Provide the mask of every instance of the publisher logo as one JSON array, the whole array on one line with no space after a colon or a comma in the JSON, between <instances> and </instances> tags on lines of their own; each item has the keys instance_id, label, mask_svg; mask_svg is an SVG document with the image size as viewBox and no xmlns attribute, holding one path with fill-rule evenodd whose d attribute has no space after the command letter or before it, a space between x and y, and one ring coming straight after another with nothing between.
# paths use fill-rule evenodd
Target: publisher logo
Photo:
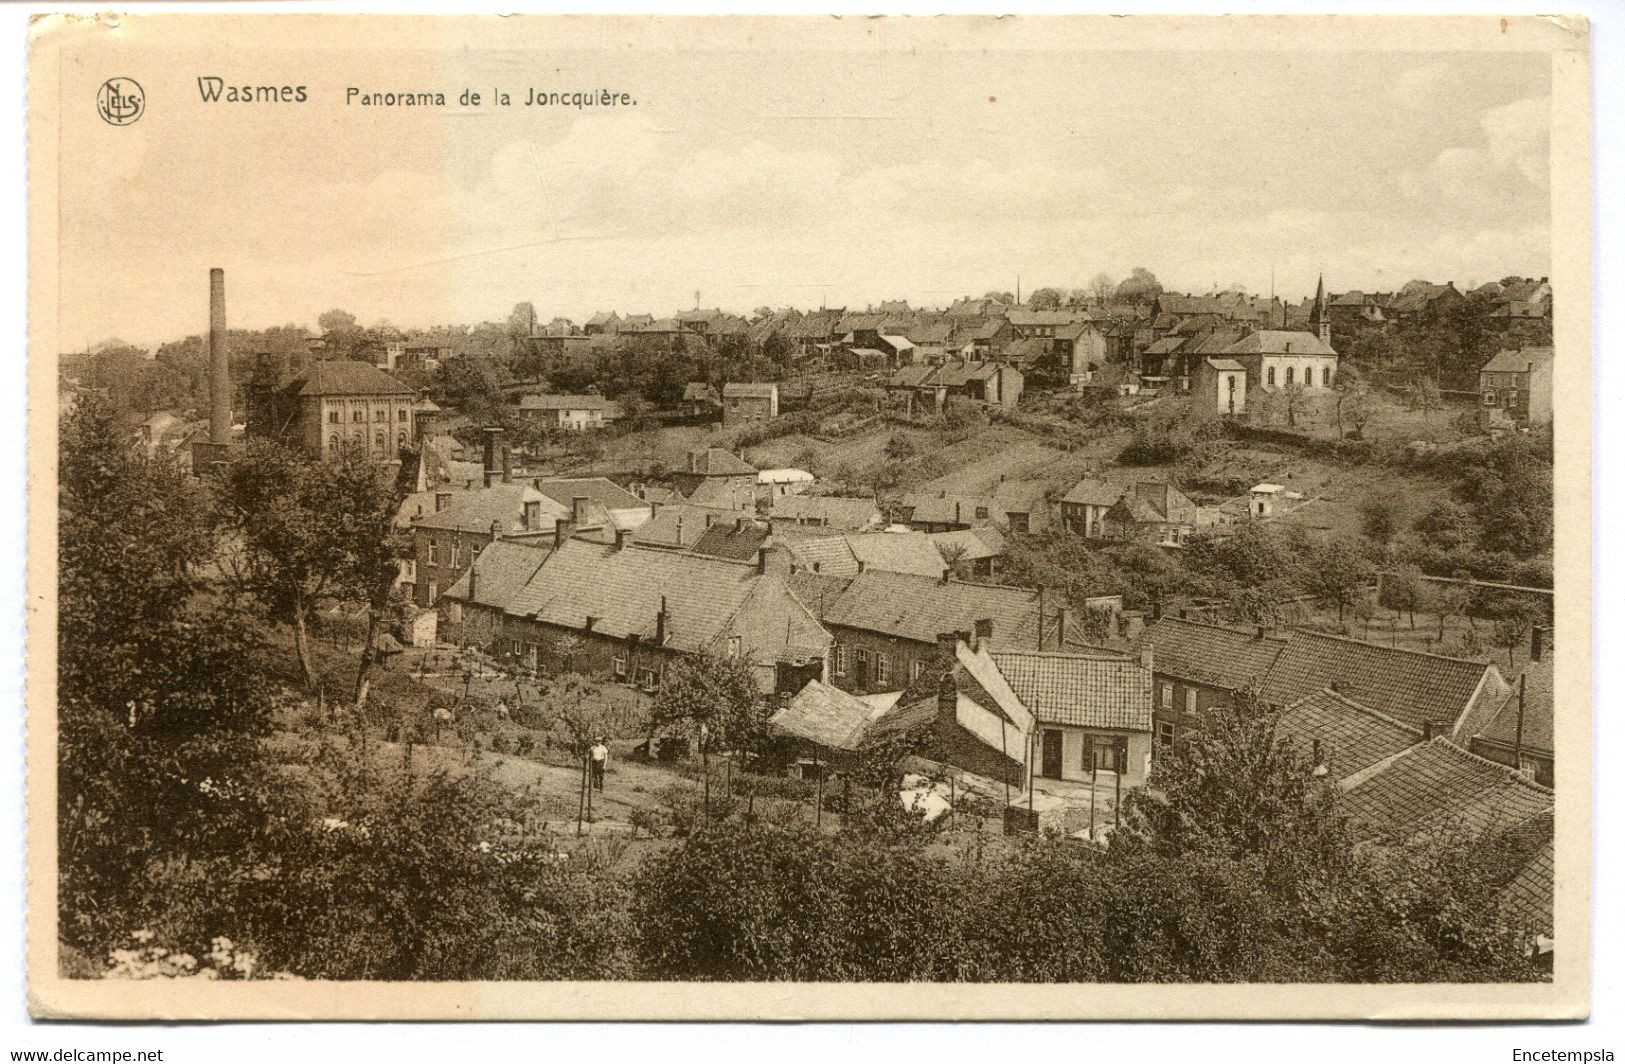
<instances>
[{"instance_id":1,"label":"publisher logo","mask_svg":"<svg viewBox=\"0 0 1625 1064\"><path fill-rule=\"evenodd\" d=\"M136 122L145 112L145 94L138 82L126 77L115 77L106 81L99 90L97 100L98 112L105 121L116 126L124 126Z\"/></svg>"}]
</instances>

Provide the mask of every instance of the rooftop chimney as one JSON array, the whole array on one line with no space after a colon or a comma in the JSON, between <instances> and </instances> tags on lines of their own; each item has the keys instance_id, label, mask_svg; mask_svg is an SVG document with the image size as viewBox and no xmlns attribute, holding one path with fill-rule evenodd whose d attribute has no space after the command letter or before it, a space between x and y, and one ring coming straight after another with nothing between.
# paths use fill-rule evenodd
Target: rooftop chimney
<instances>
[{"instance_id":1,"label":"rooftop chimney","mask_svg":"<svg viewBox=\"0 0 1625 1064\"><path fill-rule=\"evenodd\" d=\"M1423 720L1422 725L1423 741L1430 741L1434 738L1435 732L1435 722L1431 720Z\"/></svg>"},{"instance_id":2,"label":"rooftop chimney","mask_svg":"<svg viewBox=\"0 0 1625 1064\"><path fill-rule=\"evenodd\" d=\"M484 429L483 477L485 487L491 487L503 470L502 454L503 446L502 439L503 433L501 427L489 426Z\"/></svg>"},{"instance_id":3,"label":"rooftop chimney","mask_svg":"<svg viewBox=\"0 0 1625 1064\"><path fill-rule=\"evenodd\" d=\"M977 619L974 623L972 643L972 648L976 649L991 641L993 633L993 623L992 619Z\"/></svg>"},{"instance_id":4,"label":"rooftop chimney","mask_svg":"<svg viewBox=\"0 0 1625 1064\"><path fill-rule=\"evenodd\" d=\"M227 346L224 279L224 269L216 267L210 269L209 333L210 395L210 442L219 445L229 444L231 437L232 394Z\"/></svg>"},{"instance_id":5,"label":"rooftop chimney","mask_svg":"<svg viewBox=\"0 0 1625 1064\"><path fill-rule=\"evenodd\" d=\"M662 646L665 642L668 617L668 611L666 597L662 595L660 601L660 607L656 616L654 642L658 646Z\"/></svg>"},{"instance_id":6,"label":"rooftop chimney","mask_svg":"<svg viewBox=\"0 0 1625 1064\"><path fill-rule=\"evenodd\" d=\"M590 498L582 496L572 496L572 519L576 526L580 527L585 524L587 507Z\"/></svg>"},{"instance_id":7,"label":"rooftop chimney","mask_svg":"<svg viewBox=\"0 0 1625 1064\"><path fill-rule=\"evenodd\" d=\"M490 525L490 535L492 543L499 542L503 536L503 530L501 522L497 520L493 520Z\"/></svg>"}]
</instances>

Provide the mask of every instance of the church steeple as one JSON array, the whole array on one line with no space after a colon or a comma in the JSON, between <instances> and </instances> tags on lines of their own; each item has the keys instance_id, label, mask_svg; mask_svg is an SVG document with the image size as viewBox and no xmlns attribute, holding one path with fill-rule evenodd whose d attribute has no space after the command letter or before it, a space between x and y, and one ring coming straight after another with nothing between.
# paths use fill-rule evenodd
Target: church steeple
<instances>
[{"instance_id":1,"label":"church steeple","mask_svg":"<svg viewBox=\"0 0 1625 1064\"><path fill-rule=\"evenodd\" d=\"M1317 288L1312 307L1310 318L1310 325L1322 342L1330 346L1331 338L1331 324L1327 311L1323 275L1317 280Z\"/></svg>"}]
</instances>

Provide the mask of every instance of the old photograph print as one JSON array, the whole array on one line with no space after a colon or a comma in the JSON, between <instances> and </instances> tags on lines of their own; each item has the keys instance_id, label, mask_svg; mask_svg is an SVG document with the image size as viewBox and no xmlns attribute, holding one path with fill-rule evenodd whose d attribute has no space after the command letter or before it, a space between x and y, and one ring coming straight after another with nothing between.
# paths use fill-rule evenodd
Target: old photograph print
<instances>
[{"instance_id":1,"label":"old photograph print","mask_svg":"<svg viewBox=\"0 0 1625 1064\"><path fill-rule=\"evenodd\" d=\"M30 988L39 1016L507 1018L1578 1017L1588 1009L1590 740L1588 65L1584 21L1528 18L612 18L143 14L40 19L31 38Z\"/></svg>"}]
</instances>

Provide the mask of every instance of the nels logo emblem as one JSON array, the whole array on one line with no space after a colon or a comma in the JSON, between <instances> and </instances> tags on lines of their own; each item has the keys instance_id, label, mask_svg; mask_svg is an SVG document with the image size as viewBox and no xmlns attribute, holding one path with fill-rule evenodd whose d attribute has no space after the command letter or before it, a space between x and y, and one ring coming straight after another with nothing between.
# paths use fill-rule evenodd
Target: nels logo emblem
<instances>
[{"instance_id":1,"label":"nels logo emblem","mask_svg":"<svg viewBox=\"0 0 1625 1064\"><path fill-rule=\"evenodd\" d=\"M145 93L137 82L127 77L116 77L105 81L98 92L97 101L98 112L105 121L116 126L129 125L138 120L145 112Z\"/></svg>"}]
</instances>

